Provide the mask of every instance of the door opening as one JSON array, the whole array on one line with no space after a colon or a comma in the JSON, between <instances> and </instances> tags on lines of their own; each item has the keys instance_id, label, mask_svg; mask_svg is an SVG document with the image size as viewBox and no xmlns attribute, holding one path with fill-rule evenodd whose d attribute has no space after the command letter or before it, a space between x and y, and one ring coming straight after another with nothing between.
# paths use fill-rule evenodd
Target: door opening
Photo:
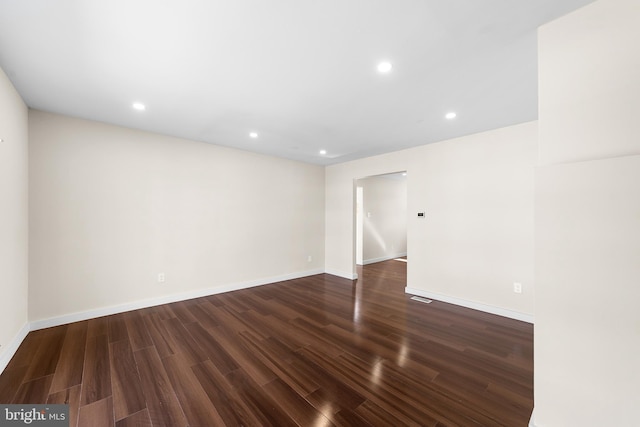
<instances>
[{"instance_id":1,"label":"door opening","mask_svg":"<svg viewBox=\"0 0 640 427\"><path fill-rule=\"evenodd\" d=\"M356 266L355 271L361 266L378 262L399 258L407 257L407 172L396 172L387 174L365 177L355 181L355 226L354 241Z\"/></svg>"}]
</instances>

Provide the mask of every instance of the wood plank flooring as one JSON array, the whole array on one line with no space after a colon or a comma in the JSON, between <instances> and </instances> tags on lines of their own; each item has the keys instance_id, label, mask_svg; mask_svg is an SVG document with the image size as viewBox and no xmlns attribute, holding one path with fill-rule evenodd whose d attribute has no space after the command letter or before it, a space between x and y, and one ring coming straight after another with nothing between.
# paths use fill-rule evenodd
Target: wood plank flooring
<instances>
[{"instance_id":1,"label":"wood plank flooring","mask_svg":"<svg viewBox=\"0 0 640 427\"><path fill-rule=\"evenodd\" d=\"M533 325L435 301L430 304L413 301L405 293L406 263L392 260L363 267L357 283L325 274L89 320L30 333L0 377L0 403L69 403L71 426L156 426L390 426L409 425L432 426L527 426L533 404Z\"/></svg>"}]
</instances>

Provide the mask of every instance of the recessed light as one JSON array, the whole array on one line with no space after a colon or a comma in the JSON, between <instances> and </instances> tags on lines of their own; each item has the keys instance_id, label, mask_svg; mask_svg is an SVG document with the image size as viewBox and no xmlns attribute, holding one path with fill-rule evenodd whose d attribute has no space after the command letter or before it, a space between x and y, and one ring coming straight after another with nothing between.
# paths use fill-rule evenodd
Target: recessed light
<instances>
[{"instance_id":1,"label":"recessed light","mask_svg":"<svg viewBox=\"0 0 640 427\"><path fill-rule=\"evenodd\" d=\"M454 112L450 112L445 115L445 117L446 119L451 120L455 118L456 118L457 114Z\"/></svg>"},{"instance_id":2,"label":"recessed light","mask_svg":"<svg viewBox=\"0 0 640 427\"><path fill-rule=\"evenodd\" d=\"M407 176L407 173L405 172L401 174L403 175L401 176Z\"/></svg>"},{"instance_id":3,"label":"recessed light","mask_svg":"<svg viewBox=\"0 0 640 427\"><path fill-rule=\"evenodd\" d=\"M146 108L147 107L143 104L139 102L134 102L132 105L132 107L136 110L140 111L144 111Z\"/></svg>"},{"instance_id":4,"label":"recessed light","mask_svg":"<svg viewBox=\"0 0 640 427\"><path fill-rule=\"evenodd\" d=\"M392 68L392 64L389 62L382 62L377 65L377 70L381 73L386 73L390 72Z\"/></svg>"},{"instance_id":5,"label":"recessed light","mask_svg":"<svg viewBox=\"0 0 640 427\"><path fill-rule=\"evenodd\" d=\"M327 153L327 151L323 149L324 150L320 150L319 153L321 155L326 155Z\"/></svg>"},{"instance_id":6,"label":"recessed light","mask_svg":"<svg viewBox=\"0 0 640 427\"><path fill-rule=\"evenodd\" d=\"M249 135L250 137L256 139L254 138L258 138L258 133L254 132L250 132Z\"/></svg>"}]
</instances>

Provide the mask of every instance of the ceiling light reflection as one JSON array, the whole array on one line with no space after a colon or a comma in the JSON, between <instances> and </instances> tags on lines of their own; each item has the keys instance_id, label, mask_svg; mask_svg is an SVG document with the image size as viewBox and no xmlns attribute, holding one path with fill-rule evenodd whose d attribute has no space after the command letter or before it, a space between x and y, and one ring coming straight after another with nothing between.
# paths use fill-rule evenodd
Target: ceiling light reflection
<instances>
[{"instance_id":1,"label":"ceiling light reflection","mask_svg":"<svg viewBox=\"0 0 640 427\"><path fill-rule=\"evenodd\" d=\"M397 363L400 367L404 367L407 361L409 351L409 347L404 343L400 347L397 359Z\"/></svg>"},{"instance_id":2,"label":"ceiling light reflection","mask_svg":"<svg viewBox=\"0 0 640 427\"><path fill-rule=\"evenodd\" d=\"M376 363L371 373L371 377L370 379L373 384L377 386L379 385L381 380L382 374L382 370L383 366L381 361L377 363Z\"/></svg>"}]
</instances>

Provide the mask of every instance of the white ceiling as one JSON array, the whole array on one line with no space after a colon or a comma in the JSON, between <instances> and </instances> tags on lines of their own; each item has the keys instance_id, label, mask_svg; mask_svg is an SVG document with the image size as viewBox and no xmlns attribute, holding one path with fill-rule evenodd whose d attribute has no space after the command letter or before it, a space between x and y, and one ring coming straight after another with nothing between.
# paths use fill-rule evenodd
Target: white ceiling
<instances>
[{"instance_id":1,"label":"white ceiling","mask_svg":"<svg viewBox=\"0 0 640 427\"><path fill-rule=\"evenodd\" d=\"M593 0L138 0L0 0L0 64L29 106L33 108L319 164L337 163L537 119L537 84L536 27ZM376 64L385 59L394 65L389 74L377 73ZM137 100L148 107L144 112L135 111L130 106ZM448 111L458 112L455 120L443 119ZM260 135L255 140L248 136L253 130Z\"/></svg>"}]
</instances>

